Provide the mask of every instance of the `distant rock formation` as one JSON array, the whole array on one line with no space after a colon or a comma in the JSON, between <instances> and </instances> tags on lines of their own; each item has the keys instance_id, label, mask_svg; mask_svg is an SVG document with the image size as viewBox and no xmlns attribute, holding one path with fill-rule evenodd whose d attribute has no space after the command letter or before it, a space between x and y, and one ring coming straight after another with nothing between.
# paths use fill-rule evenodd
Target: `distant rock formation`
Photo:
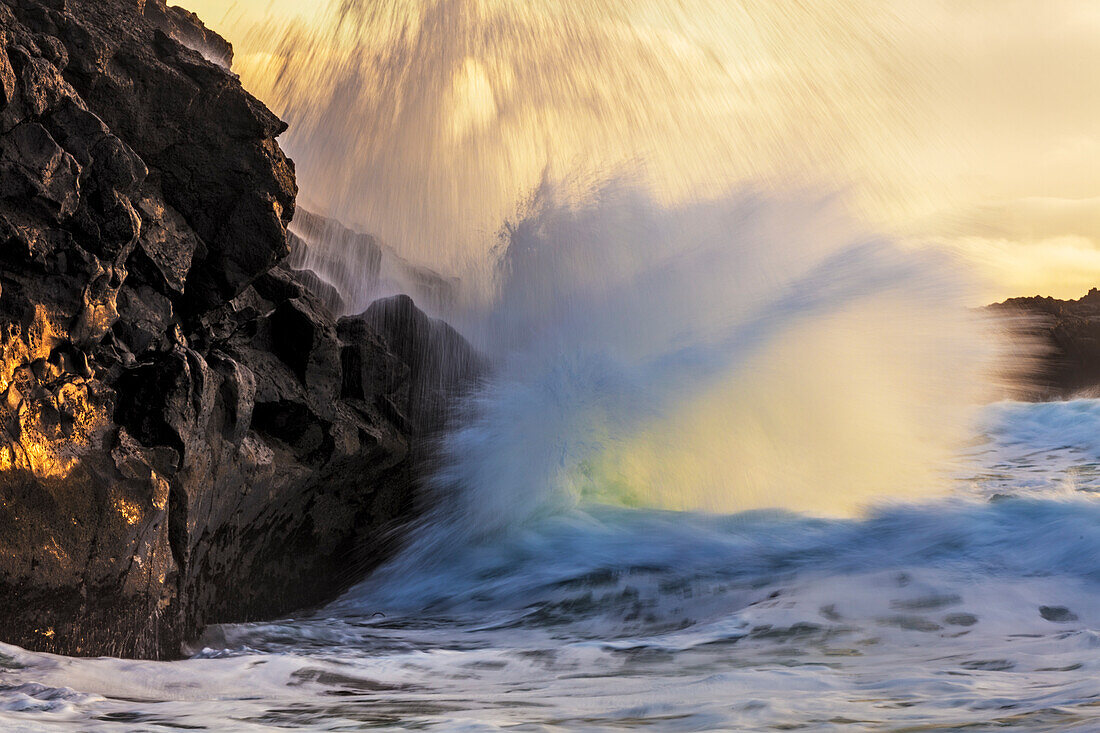
<instances>
[{"instance_id":1,"label":"distant rock formation","mask_svg":"<svg viewBox=\"0 0 1100 733\"><path fill-rule=\"evenodd\" d=\"M1039 296L1015 298L987 307L989 311L1007 320L1011 329L1034 343L1038 350L1034 361L1021 377L1018 397L1031 400L1062 399L1077 396L1100 396L1100 290L1094 289L1075 302Z\"/></svg>"},{"instance_id":2,"label":"distant rock formation","mask_svg":"<svg viewBox=\"0 0 1100 733\"><path fill-rule=\"evenodd\" d=\"M416 513L417 447L443 424L446 400L478 379L481 361L459 335L420 313L407 299L379 305L360 318L335 319L323 283L287 268L287 227L295 212L294 168L275 141L286 127L222 67L232 49L191 15L156 0L0 0L0 641L61 654L171 657L206 624L268 618L329 599L385 557L393 545L392 532Z\"/></svg>"}]
</instances>

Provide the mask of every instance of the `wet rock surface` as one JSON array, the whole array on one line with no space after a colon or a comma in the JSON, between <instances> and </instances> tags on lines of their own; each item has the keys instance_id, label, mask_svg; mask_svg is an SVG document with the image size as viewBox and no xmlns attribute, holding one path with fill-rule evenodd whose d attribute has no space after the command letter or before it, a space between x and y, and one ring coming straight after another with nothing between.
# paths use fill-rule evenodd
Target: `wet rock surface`
<instances>
[{"instance_id":1,"label":"wet rock surface","mask_svg":"<svg viewBox=\"0 0 1100 733\"><path fill-rule=\"evenodd\" d=\"M1030 400L1063 399L1078 396L1100 396L1100 291L1093 289L1079 300L1061 300L1041 296L1014 298L989 306L988 310L1006 321L1012 330L1034 344L1036 353L1033 361L1022 376L1017 397Z\"/></svg>"},{"instance_id":2,"label":"wet rock surface","mask_svg":"<svg viewBox=\"0 0 1100 733\"><path fill-rule=\"evenodd\" d=\"M456 303L459 282L457 278L446 277L425 266L409 262L372 235L351 229L335 219L299 209L289 231L290 252L287 262L316 287L324 302L336 313L356 312L362 308L366 299L396 292L408 293L429 310L445 310ZM349 294L353 302L349 302L341 293Z\"/></svg>"},{"instance_id":3,"label":"wet rock surface","mask_svg":"<svg viewBox=\"0 0 1100 733\"><path fill-rule=\"evenodd\" d=\"M325 285L284 266L296 191L292 164L275 143L285 126L219 65L231 59L231 49L191 15L156 0L0 0L0 641L61 654L172 657L206 624L268 618L329 599L392 551L396 529L415 514L418 447L444 423L447 399L476 381L482 363L457 333L425 316L407 299L380 304L358 318L335 319Z\"/></svg>"}]
</instances>

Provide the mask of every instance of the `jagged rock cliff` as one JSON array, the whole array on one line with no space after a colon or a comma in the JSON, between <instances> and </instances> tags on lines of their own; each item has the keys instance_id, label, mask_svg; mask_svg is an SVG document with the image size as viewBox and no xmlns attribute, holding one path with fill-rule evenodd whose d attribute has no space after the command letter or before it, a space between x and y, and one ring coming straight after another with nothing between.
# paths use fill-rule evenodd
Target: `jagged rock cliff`
<instances>
[{"instance_id":1,"label":"jagged rock cliff","mask_svg":"<svg viewBox=\"0 0 1100 733\"><path fill-rule=\"evenodd\" d=\"M481 363L457 334L429 321L405 300L380 305L364 317L338 320L308 287L308 279L280 264L289 252L286 227L295 214L294 169L275 141L286 127L221 66L232 56L230 47L190 15L155 0L0 0L0 641L63 654L172 657L204 624L270 617L330 598L386 555L393 529L414 514L417 445L441 425L445 398L475 380ZM442 347L463 367L441 369Z\"/></svg>"},{"instance_id":2,"label":"jagged rock cliff","mask_svg":"<svg viewBox=\"0 0 1100 733\"><path fill-rule=\"evenodd\" d=\"M1011 329L1028 340L1034 347L1036 352L1021 377L1017 397L1025 399L1061 399L1077 396L1100 396L1100 291L1094 289L1076 301L1061 300L1041 296L1014 298L988 307L990 311L1007 320Z\"/></svg>"}]
</instances>

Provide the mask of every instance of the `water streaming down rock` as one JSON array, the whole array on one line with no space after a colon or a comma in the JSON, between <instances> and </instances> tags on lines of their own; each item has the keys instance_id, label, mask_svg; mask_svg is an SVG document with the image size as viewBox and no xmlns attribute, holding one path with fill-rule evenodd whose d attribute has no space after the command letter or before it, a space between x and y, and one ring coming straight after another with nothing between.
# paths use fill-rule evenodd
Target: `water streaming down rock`
<instances>
[{"instance_id":1,"label":"water streaming down rock","mask_svg":"<svg viewBox=\"0 0 1100 733\"><path fill-rule=\"evenodd\" d=\"M408 294L431 312L453 312L457 303L459 284L457 276L446 277L427 267L410 263L372 235L350 229L339 222L307 211L300 211L288 232L291 248L288 264L298 269L334 313L346 313L367 301L399 294Z\"/></svg>"}]
</instances>

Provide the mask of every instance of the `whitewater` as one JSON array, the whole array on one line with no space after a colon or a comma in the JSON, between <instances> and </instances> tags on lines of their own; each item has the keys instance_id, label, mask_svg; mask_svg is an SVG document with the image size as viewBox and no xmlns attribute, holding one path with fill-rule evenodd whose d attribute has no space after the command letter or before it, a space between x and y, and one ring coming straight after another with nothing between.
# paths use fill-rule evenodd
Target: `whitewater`
<instances>
[{"instance_id":1,"label":"whitewater","mask_svg":"<svg viewBox=\"0 0 1100 733\"><path fill-rule=\"evenodd\" d=\"M339 602L309 615L279 622L212 628L192 659L173 663L53 657L0 647L0 725L6 730L401 730L611 730L640 727L662 730L993 730L1094 730L1100 727L1098 672L1100 513L1094 494L1100 487L1100 401L1083 400L1048 404L997 403L981 409L981 439L969 449L980 470L955 478L951 496L932 503L883 507L860 519L821 519L776 510L719 515L587 505L460 547L423 574L369 580Z\"/></svg>"},{"instance_id":2,"label":"whitewater","mask_svg":"<svg viewBox=\"0 0 1100 733\"><path fill-rule=\"evenodd\" d=\"M335 0L322 4L316 24L266 22L237 38L241 78L291 124L281 143L297 162L303 209L341 222L309 240L295 261L338 289L351 315L381 296L405 291L468 338L490 365L480 384L455 404L446 431L434 439L423 488L425 510L387 560L334 602L280 621L212 627L176 662L60 658L0 645L0 730L623 730L1100 730L1100 400L1024 404L1005 399L1033 351L975 309L985 283L953 255L887 225L937 208L906 188L917 130L929 116L902 49L914 20L875 2L797 3L636 0L518 3L495 0ZM426 270L454 289L443 299L419 297ZM381 273L361 273L366 239L381 248Z\"/></svg>"}]
</instances>

